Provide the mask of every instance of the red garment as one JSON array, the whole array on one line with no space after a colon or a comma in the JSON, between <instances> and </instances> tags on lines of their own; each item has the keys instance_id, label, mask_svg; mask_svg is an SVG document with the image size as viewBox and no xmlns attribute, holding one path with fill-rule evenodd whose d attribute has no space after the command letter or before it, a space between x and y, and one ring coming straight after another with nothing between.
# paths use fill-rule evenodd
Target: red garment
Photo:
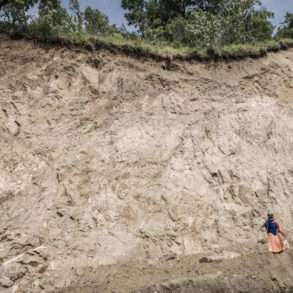
<instances>
[{"instance_id":1,"label":"red garment","mask_svg":"<svg viewBox=\"0 0 293 293\"><path fill-rule=\"evenodd\" d=\"M284 239L281 235L285 235L283 228L279 225L279 230L280 230L277 235L271 234L273 233L268 233L268 238L267 236L268 242L268 247L270 252L275 253L280 253L286 250L286 248L284 244Z\"/></svg>"}]
</instances>

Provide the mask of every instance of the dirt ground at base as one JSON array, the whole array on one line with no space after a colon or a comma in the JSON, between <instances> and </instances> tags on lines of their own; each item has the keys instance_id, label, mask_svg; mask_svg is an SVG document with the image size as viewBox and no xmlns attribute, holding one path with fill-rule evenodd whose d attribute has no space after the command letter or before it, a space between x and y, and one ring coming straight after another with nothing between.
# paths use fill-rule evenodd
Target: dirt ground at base
<instances>
[{"instance_id":1,"label":"dirt ground at base","mask_svg":"<svg viewBox=\"0 0 293 293\"><path fill-rule=\"evenodd\" d=\"M198 292L207 293L221 292L225 293L252 292L258 293L273 292L292 292L293 288L293 273L292 269L293 255L292 251L288 251L282 254L275 254L260 252L243 256L232 256L228 257L219 255L211 257L203 256L191 256L166 260L159 263L151 265L134 263L101 267L95 270L85 270L78 276L76 280L71 286L60 291L60 293L98 293L102 292L121 293L161 293L169 292L184 293L194 293Z\"/></svg>"}]
</instances>

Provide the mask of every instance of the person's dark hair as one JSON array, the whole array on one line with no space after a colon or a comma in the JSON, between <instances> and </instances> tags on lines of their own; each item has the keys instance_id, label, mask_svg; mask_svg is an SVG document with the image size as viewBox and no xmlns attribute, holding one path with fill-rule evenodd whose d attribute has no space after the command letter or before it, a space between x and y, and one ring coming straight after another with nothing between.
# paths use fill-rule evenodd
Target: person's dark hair
<instances>
[{"instance_id":1,"label":"person's dark hair","mask_svg":"<svg viewBox=\"0 0 293 293\"><path fill-rule=\"evenodd\" d=\"M268 212L270 213L268 213L268 218L271 219L275 218L274 217L273 213Z\"/></svg>"}]
</instances>

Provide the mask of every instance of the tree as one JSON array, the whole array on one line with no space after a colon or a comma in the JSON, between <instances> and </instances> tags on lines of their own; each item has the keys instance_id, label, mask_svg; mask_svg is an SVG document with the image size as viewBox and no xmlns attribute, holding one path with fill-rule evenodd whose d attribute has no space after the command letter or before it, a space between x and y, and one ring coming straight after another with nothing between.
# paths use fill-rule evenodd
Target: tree
<instances>
[{"instance_id":1,"label":"tree","mask_svg":"<svg viewBox=\"0 0 293 293\"><path fill-rule=\"evenodd\" d=\"M273 30L274 32L274 27L270 19L272 19L274 15L273 13L265 9L261 9L253 12L248 19L246 26L246 34L249 35L246 40L246 42L250 42L250 41L254 42L259 41L264 41L272 38Z\"/></svg>"},{"instance_id":2,"label":"tree","mask_svg":"<svg viewBox=\"0 0 293 293\"><path fill-rule=\"evenodd\" d=\"M166 25L170 20L176 17L180 16L185 17L188 7L191 7L195 5L196 0L132 0L122 0L122 8L126 10L125 16L127 20L129 25L134 25L143 36L147 29L152 29L157 27Z\"/></svg>"},{"instance_id":3,"label":"tree","mask_svg":"<svg viewBox=\"0 0 293 293\"><path fill-rule=\"evenodd\" d=\"M0 17L7 23L11 25L15 28L17 26L23 26L27 23L28 19L28 15L26 13L33 5L37 3L38 0L8 0L10 1L4 0L0 0Z\"/></svg>"},{"instance_id":4,"label":"tree","mask_svg":"<svg viewBox=\"0 0 293 293\"><path fill-rule=\"evenodd\" d=\"M62 7L61 2L60 0L40 0L39 7L39 18L40 20L44 20L50 27L54 27L59 26L63 24L65 19L67 20L68 18L68 14L65 8Z\"/></svg>"},{"instance_id":5,"label":"tree","mask_svg":"<svg viewBox=\"0 0 293 293\"><path fill-rule=\"evenodd\" d=\"M7 0L0 0L0 8L4 7L6 5L11 1Z\"/></svg>"},{"instance_id":6,"label":"tree","mask_svg":"<svg viewBox=\"0 0 293 293\"><path fill-rule=\"evenodd\" d=\"M221 10L222 24L223 32L222 39L222 43L226 44L235 43L246 43L250 42L263 41L272 37L273 30L274 28L270 20L274 15L273 13L260 6L261 2L258 0L226 0Z\"/></svg>"},{"instance_id":7,"label":"tree","mask_svg":"<svg viewBox=\"0 0 293 293\"><path fill-rule=\"evenodd\" d=\"M1 9L9 4L15 7L23 7L27 10L28 9L32 6L37 3L38 0L0 0L0 9Z\"/></svg>"},{"instance_id":8,"label":"tree","mask_svg":"<svg viewBox=\"0 0 293 293\"><path fill-rule=\"evenodd\" d=\"M277 35L278 38L293 38L293 13L286 12L285 19L281 26L278 30Z\"/></svg>"},{"instance_id":9,"label":"tree","mask_svg":"<svg viewBox=\"0 0 293 293\"><path fill-rule=\"evenodd\" d=\"M84 17L85 25L87 32L95 34L104 33L108 31L110 26L109 27L109 22L108 17L101 12L97 9L94 9L90 7L87 7L84 12Z\"/></svg>"},{"instance_id":10,"label":"tree","mask_svg":"<svg viewBox=\"0 0 293 293\"><path fill-rule=\"evenodd\" d=\"M212 12L216 13L221 5L226 0L122 0L122 8L126 10L126 14L125 15L129 25L134 25L143 36L147 29L152 29L167 25L168 23L172 22L175 18L180 17L187 18L191 11L197 10L202 10L208 12Z\"/></svg>"},{"instance_id":11,"label":"tree","mask_svg":"<svg viewBox=\"0 0 293 293\"><path fill-rule=\"evenodd\" d=\"M255 6L259 3L257 0L226 0L221 2L213 2L213 5L217 5L217 10L213 10L216 6L208 5L208 3L198 2L197 5L201 4L201 8L198 6L189 8L186 13L171 20L167 25L165 31L165 35L160 29L152 29L148 36L152 33L160 40L164 37L169 41L179 45L182 44L194 47L202 47L217 46L235 43L246 43L266 40L272 38L273 26L269 19L274 15L263 8Z\"/></svg>"},{"instance_id":12,"label":"tree","mask_svg":"<svg viewBox=\"0 0 293 293\"><path fill-rule=\"evenodd\" d=\"M180 16L186 18L190 12L195 11L202 11L210 13L218 14L226 0L159 0L158 2L160 3L159 7L161 15L162 23L163 24L169 23L174 17Z\"/></svg>"},{"instance_id":13,"label":"tree","mask_svg":"<svg viewBox=\"0 0 293 293\"><path fill-rule=\"evenodd\" d=\"M228 2L224 0L197 0L193 3L195 7L196 8L205 11L205 12L214 13L216 14L223 6L225 2Z\"/></svg>"},{"instance_id":14,"label":"tree","mask_svg":"<svg viewBox=\"0 0 293 293\"><path fill-rule=\"evenodd\" d=\"M60 0L41 0L39 3L39 12L38 17L31 22L29 26L32 35L39 38L45 39L49 39L58 37L61 33L69 33L74 31L74 27L72 23L72 20L66 9L62 6Z\"/></svg>"},{"instance_id":15,"label":"tree","mask_svg":"<svg viewBox=\"0 0 293 293\"><path fill-rule=\"evenodd\" d=\"M186 43L193 44L192 35L200 44L205 39L209 39L208 43L220 43L251 42L258 40L260 41L271 38L273 27L270 20L274 14L262 8L260 0L150 0L146 1L142 0L122 0L122 6L126 11L126 17L130 25L134 25L138 29L142 36L153 39L159 39L166 38L177 42L181 39Z\"/></svg>"},{"instance_id":16,"label":"tree","mask_svg":"<svg viewBox=\"0 0 293 293\"><path fill-rule=\"evenodd\" d=\"M143 36L146 28L146 19L147 21L146 14L146 9L147 1L143 0L122 0L122 8L126 10L126 12L125 16L127 20L129 25L132 25L136 27Z\"/></svg>"},{"instance_id":17,"label":"tree","mask_svg":"<svg viewBox=\"0 0 293 293\"><path fill-rule=\"evenodd\" d=\"M196 1L192 0L160 0L159 3L158 7L159 11L159 16L161 21L161 25L165 25L170 22L170 20L174 19L176 17L180 17L178 16L185 18L188 10L188 8L190 8L194 5Z\"/></svg>"},{"instance_id":18,"label":"tree","mask_svg":"<svg viewBox=\"0 0 293 293\"><path fill-rule=\"evenodd\" d=\"M69 5L72 12L74 13L75 17L74 22L77 23L77 27L79 32L81 31L83 22L83 14L81 10L79 0L70 0Z\"/></svg>"},{"instance_id":19,"label":"tree","mask_svg":"<svg viewBox=\"0 0 293 293\"><path fill-rule=\"evenodd\" d=\"M190 13L186 19L179 17L175 18L172 22L168 24L167 29L167 35L169 39L173 42L177 43L178 45L183 44L190 46L199 48L206 47L214 46L218 41L219 35L220 37L221 23L220 19L217 15L201 10L195 10Z\"/></svg>"}]
</instances>

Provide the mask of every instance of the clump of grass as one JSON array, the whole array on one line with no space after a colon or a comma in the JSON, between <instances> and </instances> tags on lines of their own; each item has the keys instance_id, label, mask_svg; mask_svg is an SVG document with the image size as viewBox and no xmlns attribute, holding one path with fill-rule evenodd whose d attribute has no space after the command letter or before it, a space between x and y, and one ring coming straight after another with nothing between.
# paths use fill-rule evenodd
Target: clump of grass
<instances>
[{"instance_id":1,"label":"clump of grass","mask_svg":"<svg viewBox=\"0 0 293 293\"><path fill-rule=\"evenodd\" d=\"M293 48L293 39L289 39L288 38L284 39L281 39L280 42L281 49L284 49Z\"/></svg>"},{"instance_id":2,"label":"clump of grass","mask_svg":"<svg viewBox=\"0 0 293 293\"><path fill-rule=\"evenodd\" d=\"M266 55L266 50L264 50L261 46L257 45L249 44L234 44L236 45L232 45L224 46L221 50L221 54L224 59L242 59L248 57L252 58L256 58L261 57Z\"/></svg>"},{"instance_id":3,"label":"clump of grass","mask_svg":"<svg viewBox=\"0 0 293 293\"><path fill-rule=\"evenodd\" d=\"M264 44L264 48L262 48L268 52L278 52L281 48L280 43L276 40L272 40L270 41L269 41Z\"/></svg>"}]
</instances>

